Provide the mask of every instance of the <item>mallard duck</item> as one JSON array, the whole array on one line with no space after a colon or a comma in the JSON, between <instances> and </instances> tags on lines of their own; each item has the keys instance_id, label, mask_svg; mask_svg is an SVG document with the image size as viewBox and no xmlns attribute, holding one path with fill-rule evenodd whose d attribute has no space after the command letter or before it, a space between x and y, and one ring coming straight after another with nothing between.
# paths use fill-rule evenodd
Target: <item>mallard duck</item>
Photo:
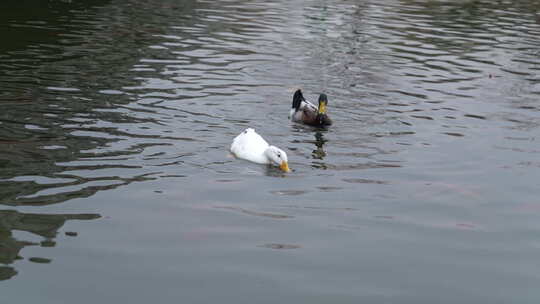
<instances>
[{"instance_id":1,"label":"mallard duck","mask_svg":"<svg viewBox=\"0 0 540 304\"><path fill-rule=\"evenodd\" d=\"M289 114L289 119L295 122L303 123L309 125L322 127L332 125L332 120L328 116L326 112L326 108L328 103L328 99L326 94L320 94L319 99L319 106L317 107L305 99L300 89L299 89L294 93L293 98L292 107Z\"/></svg>"},{"instance_id":2,"label":"mallard duck","mask_svg":"<svg viewBox=\"0 0 540 304\"><path fill-rule=\"evenodd\" d=\"M235 137L231 145L230 150L236 157L260 164L268 164L277 165L282 171L289 172L288 161L287 154L282 150L274 146L269 145L253 128L248 128Z\"/></svg>"}]
</instances>

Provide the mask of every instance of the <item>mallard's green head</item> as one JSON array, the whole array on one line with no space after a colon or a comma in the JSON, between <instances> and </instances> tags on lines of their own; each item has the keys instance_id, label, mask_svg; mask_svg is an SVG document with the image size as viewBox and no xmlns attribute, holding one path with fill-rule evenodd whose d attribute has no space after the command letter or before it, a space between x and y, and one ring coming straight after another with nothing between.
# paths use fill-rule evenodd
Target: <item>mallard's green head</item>
<instances>
[{"instance_id":1,"label":"mallard's green head","mask_svg":"<svg viewBox=\"0 0 540 304\"><path fill-rule=\"evenodd\" d=\"M320 94L319 98L319 102L318 113L322 115L325 114L326 114L326 109L328 102L327 95L323 93L324 94Z\"/></svg>"}]
</instances>

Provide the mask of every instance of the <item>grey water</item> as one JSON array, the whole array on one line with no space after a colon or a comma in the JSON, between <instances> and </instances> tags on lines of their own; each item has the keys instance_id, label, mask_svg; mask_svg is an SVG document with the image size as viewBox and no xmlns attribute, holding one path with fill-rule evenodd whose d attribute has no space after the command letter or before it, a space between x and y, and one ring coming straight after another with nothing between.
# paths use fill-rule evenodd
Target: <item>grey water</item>
<instances>
[{"instance_id":1,"label":"grey water","mask_svg":"<svg viewBox=\"0 0 540 304\"><path fill-rule=\"evenodd\" d=\"M7 1L0 8L0 303L497 303L539 303L540 299L540 51L540 1L435 0L181 1L167 0ZM291 174L230 157L228 149L233 137L249 126L288 153ZM329 97L328 111L335 124L323 130L288 122L293 92L299 87L311 101L324 91Z\"/></svg>"}]
</instances>

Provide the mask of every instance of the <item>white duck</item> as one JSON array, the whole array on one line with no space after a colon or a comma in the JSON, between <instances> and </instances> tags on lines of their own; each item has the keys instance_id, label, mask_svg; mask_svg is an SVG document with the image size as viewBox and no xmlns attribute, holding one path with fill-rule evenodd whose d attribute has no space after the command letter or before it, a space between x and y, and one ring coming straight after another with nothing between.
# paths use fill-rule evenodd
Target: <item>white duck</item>
<instances>
[{"instance_id":1,"label":"white duck","mask_svg":"<svg viewBox=\"0 0 540 304\"><path fill-rule=\"evenodd\" d=\"M230 150L236 157L260 164L271 164L279 166L280 169L286 172L290 172L287 155L284 151L274 146L269 145L253 128L248 128L235 137L231 145Z\"/></svg>"}]
</instances>

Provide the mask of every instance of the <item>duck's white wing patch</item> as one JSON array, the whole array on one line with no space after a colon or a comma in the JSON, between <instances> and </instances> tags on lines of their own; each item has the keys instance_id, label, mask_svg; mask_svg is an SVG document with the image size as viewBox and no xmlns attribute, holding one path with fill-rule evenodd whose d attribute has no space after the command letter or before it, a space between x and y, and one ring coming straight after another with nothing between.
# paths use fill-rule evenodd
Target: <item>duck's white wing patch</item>
<instances>
[{"instance_id":1,"label":"duck's white wing patch","mask_svg":"<svg viewBox=\"0 0 540 304\"><path fill-rule=\"evenodd\" d=\"M302 110L306 109L312 111L317 111L318 109L319 108L310 102L306 100L301 102L300 110Z\"/></svg>"}]
</instances>

